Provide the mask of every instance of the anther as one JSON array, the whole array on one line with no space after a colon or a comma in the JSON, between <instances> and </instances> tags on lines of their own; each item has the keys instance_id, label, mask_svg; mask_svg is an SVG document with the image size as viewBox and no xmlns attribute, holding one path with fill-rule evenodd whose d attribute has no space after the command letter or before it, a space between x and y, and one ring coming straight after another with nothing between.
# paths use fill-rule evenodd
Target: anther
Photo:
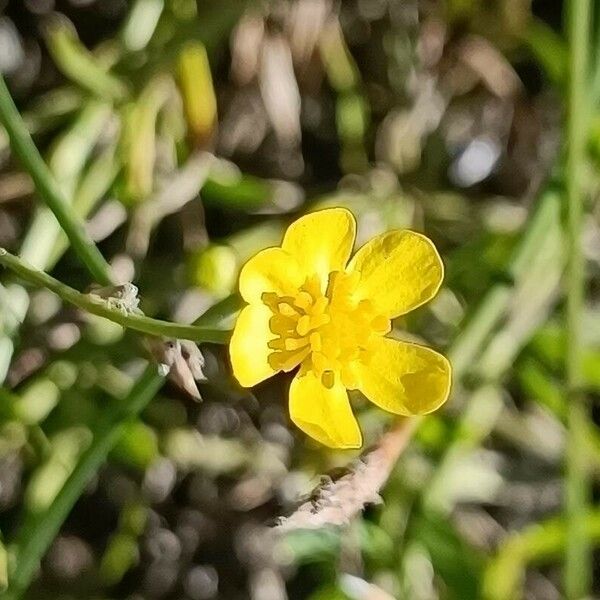
<instances>
[{"instance_id":1,"label":"anther","mask_svg":"<svg viewBox=\"0 0 600 600\"><path fill-rule=\"evenodd\" d=\"M322 384L328 389L330 389L334 386L335 382L335 375L333 371L329 370L327 370L322 374L321 379Z\"/></svg>"},{"instance_id":2,"label":"anther","mask_svg":"<svg viewBox=\"0 0 600 600\"><path fill-rule=\"evenodd\" d=\"M311 307L313 303L313 298L308 292L304 291L300 291L295 299L295 304L304 311L308 311Z\"/></svg>"},{"instance_id":3,"label":"anther","mask_svg":"<svg viewBox=\"0 0 600 600\"><path fill-rule=\"evenodd\" d=\"M303 336L307 335L311 328L311 319L308 315L304 315L299 318L296 326L296 330L299 335Z\"/></svg>"},{"instance_id":4,"label":"anther","mask_svg":"<svg viewBox=\"0 0 600 600\"><path fill-rule=\"evenodd\" d=\"M284 342L286 350L290 351L294 351L302 348L308 345L308 341L305 336L301 338L297 338L287 337Z\"/></svg>"}]
</instances>

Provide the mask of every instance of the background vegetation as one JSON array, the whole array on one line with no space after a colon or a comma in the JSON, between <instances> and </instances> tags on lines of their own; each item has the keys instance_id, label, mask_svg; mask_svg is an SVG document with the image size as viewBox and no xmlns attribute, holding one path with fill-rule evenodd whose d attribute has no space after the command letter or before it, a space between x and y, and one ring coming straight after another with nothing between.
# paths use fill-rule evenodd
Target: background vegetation
<instances>
[{"instance_id":1,"label":"background vegetation","mask_svg":"<svg viewBox=\"0 0 600 600\"><path fill-rule=\"evenodd\" d=\"M600 390L600 232L596 207L600 162L600 18L589 0L573 0L569 6L538 0L276 0L260 2L229 0L0 0L0 141L0 245L27 263L0 253L0 349L0 584L6 598L66 598L314 600L581 598L600 594L593 549L600 538L600 517L593 494L600 468L600 435L594 401ZM435 301L394 325L449 355L456 371L453 394L445 409L420 421L399 421L354 398L368 446L362 454L326 451L289 426L286 376L247 391L231 377L224 340L236 310L236 278L240 265L258 249L277 243L287 223L308 209L325 205L348 206L358 218L360 243L386 229L408 227L424 231L436 242L447 266L446 284ZM78 290L132 281L139 287L140 315L129 293L99 316ZM193 355L166 355L147 333L202 341L205 381L193 383ZM157 372L156 360L174 363L169 379ZM193 400L196 384L203 402Z\"/></svg>"}]
</instances>

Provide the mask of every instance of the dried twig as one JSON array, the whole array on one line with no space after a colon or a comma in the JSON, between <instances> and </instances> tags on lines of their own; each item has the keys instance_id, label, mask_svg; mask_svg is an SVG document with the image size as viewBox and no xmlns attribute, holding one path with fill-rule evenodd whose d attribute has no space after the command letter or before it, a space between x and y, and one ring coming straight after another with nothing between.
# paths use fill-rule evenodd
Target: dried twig
<instances>
[{"instance_id":1,"label":"dried twig","mask_svg":"<svg viewBox=\"0 0 600 600\"><path fill-rule=\"evenodd\" d=\"M304 503L289 517L280 519L276 529L282 532L297 529L313 529L329 525L339 526L348 524L366 505L380 502L379 491L388 478L399 457L408 444L420 420L419 418L402 419L392 430L383 435L375 447L368 451L350 467L349 472L335 481L327 480L316 488L308 501Z\"/></svg>"}]
</instances>

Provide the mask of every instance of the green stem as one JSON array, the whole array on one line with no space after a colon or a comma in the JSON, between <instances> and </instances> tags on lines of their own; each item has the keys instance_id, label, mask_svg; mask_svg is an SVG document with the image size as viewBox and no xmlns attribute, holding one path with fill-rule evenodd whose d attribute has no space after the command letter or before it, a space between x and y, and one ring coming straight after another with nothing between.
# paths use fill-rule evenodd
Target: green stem
<instances>
[{"instance_id":1,"label":"green stem","mask_svg":"<svg viewBox=\"0 0 600 600\"><path fill-rule=\"evenodd\" d=\"M51 276L28 265L19 258L0 248L0 265L9 269L26 281L35 285L46 288L58 295L62 300L90 313L107 319L127 328L142 332L150 335L189 340L199 342L205 342L224 343L228 340L229 332L223 329L202 327L197 325L183 325L155 319L138 314L128 312L118 307L111 306L108 300L92 293L83 294L57 280Z\"/></svg>"},{"instance_id":2,"label":"green stem","mask_svg":"<svg viewBox=\"0 0 600 600\"><path fill-rule=\"evenodd\" d=\"M126 423L138 415L156 394L160 388L162 381L155 366L150 365L134 385L127 397L122 401L113 403L94 432L93 441L80 458L75 468L49 507L41 513L28 515L20 531L12 552L14 570L10 573L8 593L3 598L13 600L19 598L27 588L38 567L40 560L59 531L62 524L93 475L100 467L119 438Z\"/></svg>"},{"instance_id":3,"label":"green stem","mask_svg":"<svg viewBox=\"0 0 600 600\"><path fill-rule=\"evenodd\" d=\"M5 128L10 139L12 149L32 178L38 192L43 200L54 214L69 239L74 250L97 282L103 285L110 285L112 280L110 267L87 233L83 224L74 214L32 140L27 128L14 103L4 80L0 74L0 122Z\"/></svg>"},{"instance_id":4,"label":"green stem","mask_svg":"<svg viewBox=\"0 0 600 600\"><path fill-rule=\"evenodd\" d=\"M583 192L581 188L584 171L588 98L586 92L588 69L588 51L590 42L591 4L589 0L571 0L568 5L567 24L570 42L567 135L566 179L568 214L568 243L569 255L566 283L568 287L566 310L567 343L566 360L566 381L568 404L568 433L566 455L566 486L565 503L567 534L565 553L564 584L566 599L575 600L588 596L591 576L591 562L589 534L586 530L585 516L589 495L589 486L586 475L586 457L585 432L588 420L585 396L581 391L583 382L581 367L581 318L584 306L584 260L581 247L581 237L583 213Z\"/></svg>"},{"instance_id":5,"label":"green stem","mask_svg":"<svg viewBox=\"0 0 600 600\"><path fill-rule=\"evenodd\" d=\"M547 565L556 560L565 550L569 543L569 527L564 518L554 517L544 521L538 522L510 535L502 542L495 555L490 561L484 573L482 589L483 600L510 600L524 597L522 587L527 567L533 565ZM590 538L596 546L600 543L600 512L596 508L582 515L582 520Z\"/></svg>"}]
</instances>

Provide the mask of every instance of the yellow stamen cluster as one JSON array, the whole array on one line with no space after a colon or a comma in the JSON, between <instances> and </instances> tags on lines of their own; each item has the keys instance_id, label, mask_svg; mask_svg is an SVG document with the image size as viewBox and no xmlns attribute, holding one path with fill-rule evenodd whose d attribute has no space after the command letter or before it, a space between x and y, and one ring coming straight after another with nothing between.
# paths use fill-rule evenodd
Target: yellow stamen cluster
<instances>
[{"instance_id":1,"label":"yellow stamen cluster","mask_svg":"<svg viewBox=\"0 0 600 600\"><path fill-rule=\"evenodd\" d=\"M357 387L351 364L358 359L368 361L371 337L384 335L390 331L390 319L376 313L370 301L363 299L359 301L354 299L354 292L358 282L358 274L335 271L330 274L327 289L323 292L318 276L309 277L294 296L281 296L271 292L262 293L262 301L273 312L269 322L269 329L276 337L268 343L272 352L269 356L269 363L274 370L289 371L301 364L303 370L312 370L320 378L323 385L329 389L333 387L336 376L340 376L344 386L351 389Z\"/></svg>"}]
</instances>

